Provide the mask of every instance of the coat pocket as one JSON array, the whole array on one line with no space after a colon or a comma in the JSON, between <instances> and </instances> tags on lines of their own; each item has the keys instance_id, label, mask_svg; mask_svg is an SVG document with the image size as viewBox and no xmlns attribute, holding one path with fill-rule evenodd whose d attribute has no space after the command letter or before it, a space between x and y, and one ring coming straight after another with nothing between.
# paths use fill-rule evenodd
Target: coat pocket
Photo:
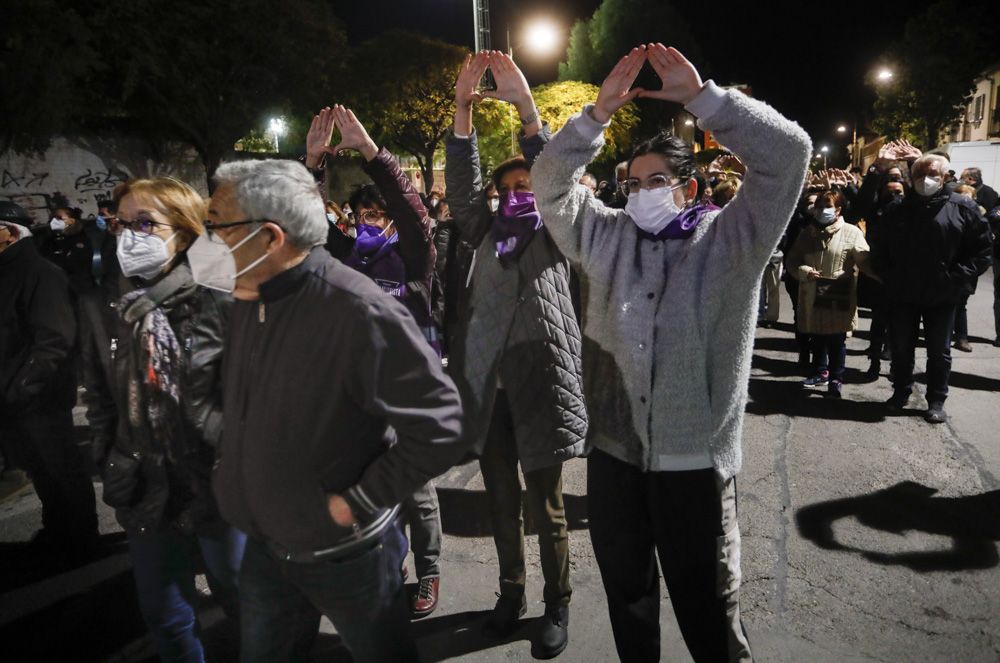
<instances>
[{"instance_id":1,"label":"coat pocket","mask_svg":"<svg viewBox=\"0 0 1000 663\"><path fill-rule=\"evenodd\" d=\"M116 448L112 448L106 459L101 471L103 482L103 500L108 505L117 508L133 506L140 496L139 485L141 481L141 471L142 458L138 452L131 454L123 452Z\"/></svg>"}]
</instances>

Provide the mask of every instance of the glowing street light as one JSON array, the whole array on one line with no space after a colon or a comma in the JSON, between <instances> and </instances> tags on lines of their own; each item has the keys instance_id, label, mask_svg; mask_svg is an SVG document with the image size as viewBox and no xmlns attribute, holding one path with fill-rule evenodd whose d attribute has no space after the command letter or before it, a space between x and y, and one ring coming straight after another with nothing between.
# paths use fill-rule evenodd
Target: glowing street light
<instances>
[{"instance_id":1,"label":"glowing street light","mask_svg":"<svg viewBox=\"0 0 1000 663\"><path fill-rule=\"evenodd\" d=\"M838 133L846 133L847 129L847 127L843 125L839 125L836 129Z\"/></svg>"},{"instance_id":2,"label":"glowing street light","mask_svg":"<svg viewBox=\"0 0 1000 663\"><path fill-rule=\"evenodd\" d=\"M279 151L279 137L283 137L287 131L287 125L283 118L270 118L268 130L272 135L274 139L274 149L277 154Z\"/></svg>"},{"instance_id":3,"label":"glowing street light","mask_svg":"<svg viewBox=\"0 0 1000 663\"><path fill-rule=\"evenodd\" d=\"M559 28L551 21L547 19L538 19L528 25L524 33L523 45L534 54L542 56L551 55L557 50L561 40Z\"/></svg>"},{"instance_id":4,"label":"glowing street light","mask_svg":"<svg viewBox=\"0 0 1000 663\"><path fill-rule=\"evenodd\" d=\"M829 147L824 145L820 149L820 155L817 155L817 158L822 157L823 163L823 169L826 170L827 168L827 152L829 151Z\"/></svg>"},{"instance_id":5,"label":"glowing street light","mask_svg":"<svg viewBox=\"0 0 1000 663\"><path fill-rule=\"evenodd\" d=\"M692 119L688 118L689 119L685 120L685 126L692 127L690 126L694 126L695 123L694 122Z\"/></svg>"},{"instance_id":6,"label":"glowing street light","mask_svg":"<svg viewBox=\"0 0 1000 663\"><path fill-rule=\"evenodd\" d=\"M891 80L894 75L892 71L886 68L882 68L877 74L876 79L881 82L887 82Z\"/></svg>"}]
</instances>

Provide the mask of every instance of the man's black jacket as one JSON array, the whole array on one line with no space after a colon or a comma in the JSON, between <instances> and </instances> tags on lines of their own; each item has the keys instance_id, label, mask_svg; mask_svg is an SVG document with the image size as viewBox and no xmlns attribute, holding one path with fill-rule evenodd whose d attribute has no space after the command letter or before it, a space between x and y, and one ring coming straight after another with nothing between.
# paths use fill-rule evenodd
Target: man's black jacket
<instances>
[{"instance_id":1,"label":"man's black jacket","mask_svg":"<svg viewBox=\"0 0 1000 663\"><path fill-rule=\"evenodd\" d=\"M458 393L406 308L364 275L334 260L323 247L317 247L302 263L262 284L259 301L235 301L223 361L223 431L220 460L212 482L222 516L234 526L296 554L331 547L353 531L335 524L328 513L327 494L341 493L362 523L407 497L418 487L447 469L464 454L460 422L461 409Z\"/></svg>"},{"instance_id":2,"label":"man's black jacket","mask_svg":"<svg viewBox=\"0 0 1000 663\"><path fill-rule=\"evenodd\" d=\"M0 402L19 408L40 403L53 407L71 407L75 401L75 383L70 358L75 346L77 328L71 292L66 275L59 268L42 257L31 238L25 238L12 244L0 254Z\"/></svg>"},{"instance_id":3,"label":"man's black jacket","mask_svg":"<svg viewBox=\"0 0 1000 663\"><path fill-rule=\"evenodd\" d=\"M899 204L888 207L879 223L879 231L872 240L872 258L875 268L885 283L890 300L925 306L953 305L963 295L971 293L976 277L987 270L991 262L991 240L988 225L973 200L943 191L929 198L911 194Z\"/></svg>"}]
</instances>

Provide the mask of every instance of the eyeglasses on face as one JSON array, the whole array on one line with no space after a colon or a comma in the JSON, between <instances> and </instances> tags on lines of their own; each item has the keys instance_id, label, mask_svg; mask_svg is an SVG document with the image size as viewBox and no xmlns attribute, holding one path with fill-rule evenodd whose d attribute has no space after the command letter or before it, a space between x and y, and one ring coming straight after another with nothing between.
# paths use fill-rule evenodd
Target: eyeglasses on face
<instances>
[{"instance_id":1,"label":"eyeglasses on face","mask_svg":"<svg viewBox=\"0 0 1000 663\"><path fill-rule=\"evenodd\" d=\"M266 220L249 220L229 222L215 222L208 219L203 220L203 225L207 234L211 237L215 235L217 231L256 223L264 223Z\"/></svg>"},{"instance_id":2,"label":"eyeglasses on face","mask_svg":"<svg viewBox=\"0 0 1000 663\"><path fill-rule=\"evenodd\" d=\"M655 174L647 178L644 183L637 178L629 178L626 182L626 186L629 193L638 193L640 189L644 188L648 190L652 190L661 189L666 187L677 188L682 184L673 184L671 180L668 176L661 174Z\"/></svg>"},{"instance_id":3,"label":"eyeglasses on face","mask_svg":"<svg viewBox=\"0 0 1000 663\"><path fill-rule=\"evenodd\" d=\"M176 227L170 224L156 221L145 215L140 215L135 219L129 220L119 217L115 217L112 223L109 224L109 230L115 234L119 234L126 229L137 235L141 235L148 236L153 234L157 226L171 228Z\"/></svg>"},{"instance_id":4,"label":"eyeglasses on face","mask_svg":"<svg viewBox=\"0 0 1000 663\"><path fill-rule=\"evenodd\" d=\"M360 214L360 219L362 223L369 224L373 222L384 221L387 217L386 213L380 210L366 210Z\"/></svg>"}]
</instances>

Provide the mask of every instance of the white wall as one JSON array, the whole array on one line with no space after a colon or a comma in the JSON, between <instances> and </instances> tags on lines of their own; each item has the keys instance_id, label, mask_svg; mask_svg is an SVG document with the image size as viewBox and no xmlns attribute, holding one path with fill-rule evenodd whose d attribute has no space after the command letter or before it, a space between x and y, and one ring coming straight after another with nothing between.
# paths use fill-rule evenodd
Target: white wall
<instances>
[{"instance_id":1,"label":"white wall","mask_svg":"<svg viewBox=\"0 0 1000 663\"><path fill-rule=\"evenodd\" d=\"M44 153L30 155L7 152L0 155L0 200L11 200L26 209L36 222L44 224L57 206L81 207L85 217L97 213L97 201L110 199L114 186L131 177L170 176L189 183L203 195L207 195L205 171L197 154L189 147L175 146L154 157L152 148L143 141L124 138L80 138L58 137Z\"/></svg>"},{"instance_id":2,"label":"white wall","mask_svg":"<svg viewBox=\"0 0 1000 663\"><path fill-rule=\"evenodd\" d=\"M1000 190L1000 141L972 141L974 142L952 143L946 145L951 163L950 169L954 170L957 176L961 175L962 170L969 167L977 167L982 170L983 182L996 190Z\"/></svg>"}]
</instances>

